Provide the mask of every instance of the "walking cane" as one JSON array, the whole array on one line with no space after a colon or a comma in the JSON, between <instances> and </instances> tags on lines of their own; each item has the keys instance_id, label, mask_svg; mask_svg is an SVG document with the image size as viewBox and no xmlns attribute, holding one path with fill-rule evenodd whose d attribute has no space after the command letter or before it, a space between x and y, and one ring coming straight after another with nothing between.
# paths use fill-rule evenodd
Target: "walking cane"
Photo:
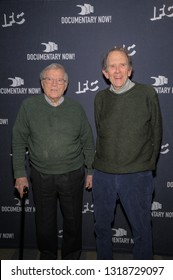
<instances>
[{"instance_id":1,"label":"walking cane","mask_svg":"<svg viewBox=\"0 0 173 280\"><path fill-rule=\"evenodd\" d=\"M23 260L24 243L24 237L25 221L25 199L27 198L28 194L28 187L25 187L24 192L24 194L22 198L21 199L21 209L20 230L19 251L19 260Z\"/></svg>"}]
</instances>

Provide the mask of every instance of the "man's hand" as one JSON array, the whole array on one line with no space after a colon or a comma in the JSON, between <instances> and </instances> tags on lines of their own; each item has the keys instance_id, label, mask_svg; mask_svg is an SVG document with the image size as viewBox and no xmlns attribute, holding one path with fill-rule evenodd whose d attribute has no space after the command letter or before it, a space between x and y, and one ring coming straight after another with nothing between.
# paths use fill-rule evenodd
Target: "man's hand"
<instances>
[{"instance_id":1,"label":"man's hand","mask_svg":"<svg viewBox=\"0 0 173 280\"><path fill-rule=\"evenodd\" d=\"M26 192L25 188L27 187L28 189L29 185L28 180L26 177L19 177L21 178L17 178L15 183L15 187L18 191L20 195L21 199L23 196Z\"/></svg>"},{"instance_id":2,"label":"man's hand","mask_svg":"<svg viewBox=\"0 0 173 280\"><path fill-rule=\"evenodd\" d=\"M86 177L85 184L85 188L89 190L90 189L92 188L92 177L94 176L90 175L87 175Z\"/></svg>"}]
</instances>

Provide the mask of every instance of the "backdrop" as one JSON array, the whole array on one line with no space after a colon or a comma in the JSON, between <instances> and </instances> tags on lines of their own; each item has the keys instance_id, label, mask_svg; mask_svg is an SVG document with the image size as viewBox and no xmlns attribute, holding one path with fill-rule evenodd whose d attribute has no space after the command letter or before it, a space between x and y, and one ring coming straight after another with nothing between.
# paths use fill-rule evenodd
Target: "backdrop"
<instances>
[{"instance_id":1,"label":"backdrop","mask_svg":"<svg viewBox=\"0 0 173 280\"><path fill-rule=\"evenodd\" d=\"M39 75L42 69L49 64L55 62L63 64L69 74L70 82L67 95L81 103L85 110L93 130L94 138L96 134L94 120L93 104L96 93L107 86L101 72L101 61L106 51L115 46L123 46L127 48L130 56L132 56L134 71L133 80L143 83L153 85L159 97L163 120L163 139L156 176L154 180L155 192L151 212L153 225L154 253L173 255L173 205L172 201L173 193L173 120L172 116L173 100L173 74L172 70L173 60L172 50L173 40L172 32L173 28L173 0L107 0L89 0L85 1L81 0L0 0L0 7L0 151L0 247L18 247L19 243L21 204L14 191L14 184L11 163L12 156L11 149L11 132L18 111L22 101L30 96L41 94ZM112 231L112 239L115 250L130 251L133 243L131 231L120 204L117 205L116 216ZM85 191L83 209L83 249L95 249L92 193ZM33 202L31 187L25 206L25 247L36 247L34 216L35 208ZM62 217L58 210L58 238L60 246L62 238Z\"/></svg>"}]
</instances>

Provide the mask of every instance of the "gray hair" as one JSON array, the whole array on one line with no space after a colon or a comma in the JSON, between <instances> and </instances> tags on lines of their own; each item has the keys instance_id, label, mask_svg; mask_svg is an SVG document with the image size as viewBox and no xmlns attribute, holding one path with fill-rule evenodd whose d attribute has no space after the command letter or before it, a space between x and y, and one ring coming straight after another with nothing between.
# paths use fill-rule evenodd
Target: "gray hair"
<instances>
[{"instance_id":1,"label":"gray hair","mask_svg":"<svg viewBox=\"0 0 173 280\"><path fill-rule=\"evenodd\" d=\"M109 50L108 51L105 55L102 62L102 69L106 71L107 69L107 61L108 57L111 52L118 51L124 53L127 58L128 62L129 68L132 68L132 62L131 58L128 54L127 50L125 48L121 47L117 47L113 48Z\"/></svg>"},{"instance_id":2,"label":"gray hair","mask_svg":"<svg viewBox=\"0 0 173 280\"><path fill-rule=\"evenodd\" d=\"M64 79L68 84L68 75L64 67L60 64L57 63L53 63L49 65L42 70L40 74L40 80L43 80L45 77L45 72L48 70L54 69L57 70L59 69L63 71L64 73Z\"/></svg>"}]
</instances>

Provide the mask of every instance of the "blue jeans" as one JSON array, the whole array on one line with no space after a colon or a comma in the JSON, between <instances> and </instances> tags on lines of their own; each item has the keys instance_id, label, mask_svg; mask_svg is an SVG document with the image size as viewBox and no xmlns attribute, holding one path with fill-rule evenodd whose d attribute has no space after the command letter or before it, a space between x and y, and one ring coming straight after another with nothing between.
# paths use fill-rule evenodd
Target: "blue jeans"
<instances>
[{"instance_id":1,"label":"blue jeans","mask_svg":"<svg viewBox=\"0 0 173 280\"><path fill-rule=\"evenodd\" d=\"M131 226L134 241L133 254L134 259L153 259L152 246L151 212L151 208L153 189L153 180L151 171L146 171L137 173L125 174L115 174L105 173L94 169L93 182L93 186L92 190L93 194L94 209L97 255L97 259L113 259L112 244L112 228L111 226L114 219L114 215L115 211L117 198L119 198L124 209Z\"/></svg>"}]
</instances>

